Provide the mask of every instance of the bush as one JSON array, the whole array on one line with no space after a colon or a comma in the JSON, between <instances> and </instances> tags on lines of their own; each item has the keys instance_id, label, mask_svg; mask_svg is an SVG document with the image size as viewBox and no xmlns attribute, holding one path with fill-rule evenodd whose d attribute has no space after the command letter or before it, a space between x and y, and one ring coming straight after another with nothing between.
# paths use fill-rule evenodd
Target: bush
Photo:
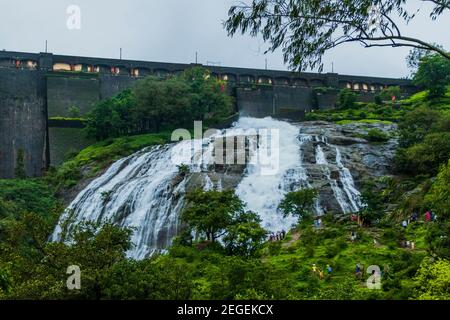
<instances>
[{"instance_id":1,"label":"bush","mask_svg":"<svg viewBox=\"0 0 450 320\"><path fill-rule=\"evenodd\" d=\"M440 169L439 173L431 188L425 198L428 207L436 210L441 217L450 218L450 160L448 160L447 164L442 165Z\"/></svg>"},{"instance_id":2,"label":"bush","mask_svg":"<svg viewBox=\"0 0 450 320\"><path fill-rule=\"evenodd\" d=\"M81 114L81 112L79 108L75 106L70 106L68 110L68 114L70 118L79 118Z\"/></svg>"},{"instance_id":3,"label":"bush","mask_svg":"<svg viewBox=\"0 0 450 320\"><path fill-rule=\"evenodd\" d=\"M383 100L387 101L387 100L391 101L393 96L394 96L398 99L400 97L401 93L400 87L396 86L389 86L391 87L384 88L380 94L380 99Z\"/></svg>"},{"instance_id":4,"label":"bush","mask_svg":"<svg viewBox=\"0 0 450 320\"><path fill-rule=\"evenodd\" d=\"M418 69L414 76L414 83L419 86L421 86L428 90L429 90L428 98L435 98L444 96L446 92L446 86L450 84L450 60L445 58L438 54L434 54L436 55L426 56L420 61Z\"/></svg>"},{"instance_id":5,"label":"bush","mask_svg":"<svg viewBox=\"0 0 450 320\"><path fill-rule=\"evenodd\" d=\"M416 144L411 147L404 149L399 149L396 155L395 160L396 167L398 171L415 175L420 174L429 174L433 175L436 174L441 164L447 162L450 152L450 132L446 133L433 133L426 136L423 143Z\"/></svg>"},{"instance_id":6,"label":"bush","mask_svg":"<svg viewBox=\"0 0 450 320\"><path fill-rule=\"evenodd\" d=\"M375 104L380 105L382 105L383 102L381 96L379 95L375 95L374 100Z\"/></svg>"},{"instance_id":7,"label":"bush","mask_svg":"<svg viewBox=\"0 0 450 320\"><path fill-rule=\"evenodd\" d=\"M23 179L26 178L25 162L24 157L24 150L22 149L18 149L17 153L15 171L15 177L19 179Z\"/></svg>"},{"instance_id":8,"label":"bush","mask_svg":"<svg viewBox=\"0 0 450 320\"><path fill-rule=\"evenodd\" d=\"M370 131L369 129L367 136L366 134L366 139L373 142L384 142L389 140L389 135L378 129L371 129Z\"/></svg>"},{"instance_id":9,"label":"bush","mask_svg":"<svg viewBox=\"0 0 450 320\"><path fill-rule=\"evenodd\" d=\"M447 118L438 111L423 106L417 108L405 115L399 124L400 137L399 141L401 147L408 147L418 143L422 142L426 135L432 132L438 131L441 126L439 123L442 117Z\"/></svg>"},{"instance_id":10,"label":"bush","mask_svg":"<svg viewBox=\"0 0 450 320\"><path fill-rule=\"evenodd\" d=\"M344 109L350 108L348 109L350 109L355 107L358 94L347 88L340 90L338 97L338 101L337 104L339 108Z\"/></svg>"}]
</instances>

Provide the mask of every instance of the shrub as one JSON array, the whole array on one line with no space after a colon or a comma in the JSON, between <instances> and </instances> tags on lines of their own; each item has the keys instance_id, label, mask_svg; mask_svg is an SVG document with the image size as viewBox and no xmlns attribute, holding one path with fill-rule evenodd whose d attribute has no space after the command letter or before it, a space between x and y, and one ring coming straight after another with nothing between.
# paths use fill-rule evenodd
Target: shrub
<instances>
[{"instance_id":1,"label":"shrub","mask_svg":"<svg viewBox=\"0 0 450 320\"><path fill-rule=\"evenodd\" d=\"M439 122L442 116L442 114L438 111L423 106L418 108L417 108L405 115L405 117L400 121L399 125L400 137L399 141L401 147L408 147L420 142L422 142L426 135L432 132L436 131Z\"/></svg>"},{"instance_id":2,"label":"shrub","mask_svg":"<svg viewBox=\"0 0 450 320\"><path fill-rule=\"evenodd\" d=\"M445 95L446 91L446 86L450 84L450 60L447 59L438 54L434 55L426 56L420 61L418 69L414 76L414 83L419 86L421 86L429 90L428 98L432 98L441 97Z\"/></svg>"},{"instance_id":3,"label":"shrub","mask_svg":"<svg viewBox=\"0 0 450 320\"><path fill-rule=\"evenodd\" d=\"M400 97L401 93L400 87L396 86L389 86L391 87L384 88L380 94L381 101L382 100L388 100L390 101L394 95L397 99Z\"/></svg>"},{"instance_id":4,"label":"shrub","mask_svg":"<svg viewBox=\"0 0 450 320\"><path fill-rule=\"evenodd\" d=\"M68 114L70 118L79 118L81 114L81 112L79 108L75 106L70 106L68 110Z\"/></svg>"},{"instance_id":5,"label":"shrub","mask_svg":"<svg viewBox=\"0 0 450 320\"><path fill-rule=\"evenodd\" d=\"M27 178L26 177L25 165L24 156L24 151L23 149L19 149L17 152L16 164L15 169L15 177L21 179Z\"/></svg>"},{"instance_id":6,"label":"shrub","mask_svg":"<svg viewBox=\"0 0 450 320\"><path fill-rule=\"evenodd\" d=\"M380 105L382 105L383 102L382 99L380 95L376 95L374 98L374 100L375 104Z\"/></svg>"},{"instance_id":7,"label":"shrub","mask_svg":"<svg viewBox=\"0 0 450 320\"><path fill-rule=\"evenodd\" d=\"M448 133L433 133L426 136L423 143L416 144L411 147L404 149L400 149L396 155L395 160L396 167L398 171L408 173L415 175L420 174L436 174L441 164L446 162L449 157L450 151L450 132Z\"/></svg>"},{"instance_id":8,"label":"shrub","mask_svg":"<svg viewBox=\"0 0 450 320\"><path fill-rule=\"evenodd\" d=\"M190 169L188 165L184 164L182 164L177 166L178 170L178 173L183 176L184 176L190 173Z\"/></svg>"},{"instance_id":9,"label":"shrub","mask_svg":"<svg viewBox=\"0 0 450 320\"><path fill-rule=\"evenodd\" d=\"M310 217L312 208L314 201L318 194L316 189L301 189L300 190L288 193L279 205L279 209L283 212L284 216L292 215L297 216L299 220L306 220Z\"/></svg>"},{"instance_id":10,"label":"shrub","mask_svg":"<svg viewBox=\"0 0 450 320\"><path fill-rule=\"evenodd\" d=\"M367 136L366 134L366 139L373 142L384 142L388 140L390 138L388 134L383 132L383 131L374 128L374 129L369 130Z\"/></svg>"},{"instance_id":11,"label":"shrub","mask_svg":"<svg viewBox=\"0 0 450 320\"><path fill-rule=\"evenodd\" d=\"M343 109L350 108L354 108L356 104L355 105L357 98L357 93L356 93L351 90L347 88L340 90L338 97L338 101L337 104L339 108Z\"/></svg>"},{"instance_id":12,"label":"shrub","mask_svg":"<svg viewBox=\"0 0 450 320\"><path fill-rule=\"evenodd\" d=\"M428 193L425 198L428 207L433 208L438 212L440 216L450 217L450 159L446 164L441 166L440 171L437 177Z\"/></svg>"}]
</instances>

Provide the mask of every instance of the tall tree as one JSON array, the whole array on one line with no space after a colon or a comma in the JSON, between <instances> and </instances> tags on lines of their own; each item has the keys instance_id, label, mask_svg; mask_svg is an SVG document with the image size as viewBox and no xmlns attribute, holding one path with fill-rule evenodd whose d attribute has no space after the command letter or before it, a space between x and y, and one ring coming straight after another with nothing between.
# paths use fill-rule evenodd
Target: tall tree
<instances>
[{"instance_id":1,"label":"tall tree","mask_svg":"<svg viewBox=\"0 0 450 320\"><path fill-rule=\"evenodd\" d=\"M279 208L283 213L286 216L290 215L297 216L300 220L308 218L311 214L311 210L318 195L317 190L313 189L300 189L300 190L288 193L285 197L280 203Z\"/></svg>"},{"instance_id":2,"label":"tall tree","mask_svg":"<svg viewBox=\"0 0 450 320\"><path fill-rule=\"evenodd\" d=\"M414 76L414 83L425 88L429 90L428 98L435 98L444 96L447 90L447 87L450 83L450 60L443 58L439 55L435 54L436 55L426 56L420 61L418 69Z\"/></svg>"},{"instance_id":3,"label":"tall tree","mask_svg":"<svg viewBox=\"0 0 450 320\"><path fill-rule=\"evenodd\" d=\"M182 214L182 220L186 222L192 229L200 233L206 234L208 240L214 242L217 238L226 234L226 229L235 223L236 219L244 213L244 206L241 200L235 195L233 191L209 191L195 190L187 194L186 198L190 205Z\"/></svg>"},{"instance_id":4,"label":"tall tree","mask_svg":"<svg viewBox=\"0 0 450 320\"><path fill-rule=\"evenodd\" d=\"M245 3L231 7L229 11L229 17L224 26L231 36L240 31L255 36L261 34L264 40L270 43L269 51L274 51L281 47L284 55L285 62L289 64L292 69L304 70L309 67L323 69L322 56L326 51L345 43L359 43L366 47L409 47L430 50L438 53L450 60L450 53L433 44L421 39L405 35L400 29L399 20L409 22L414 19L417 11L411 13L407 11L406 0L329 0L325 1L311 0L253 0L251 4ZM432 6L430 18L434 20L450 9L450 0L422 0Z\"/></svg>"}]
</instances>

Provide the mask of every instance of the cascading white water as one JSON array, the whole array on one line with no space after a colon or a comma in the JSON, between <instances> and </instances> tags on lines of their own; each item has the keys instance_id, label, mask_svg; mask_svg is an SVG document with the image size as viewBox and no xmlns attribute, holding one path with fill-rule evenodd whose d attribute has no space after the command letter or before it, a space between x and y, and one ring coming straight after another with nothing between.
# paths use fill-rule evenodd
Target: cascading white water
<instances>
[{"instance_id":1,"label":"cascading white water","mask_svg":"<svg viewBox=\"0 0 450 320\"><path fill-rule=\"evenodd\" d=\"M296 189L309 186L307 174L305 169L302 164L302 158L301 147L303 143L310 141L311 137L307 135L300 135L299 128L285 121L278 121L271 118L258 119L252 118L242 118L235 127L261 129L275 129L279 130L279 154L278 169L275 174L267 175L261 175L261 164L256 161L252 161L257 164L248 166L246 174L237 188L236 193L246 204L248 209L253 211L259 214L262 220L262 226L271 231L275 231L288 230L297 220L293 217L284 218L282 214L277 209L285 194Z\"/></svg>"},{"instance_id":2,"label":"cascading white water","mask_svg":"<svg viewBox=\"0 0 450 320\"><path fill-rule=\"evenodd\" d=\"M204 188L202 188L206 191L209 191L214 189L214 185L212 181L208 175L205 175Z\"/></svg>"},{"instance_id":3,"label":"cascading white water","mask_svg":"<svg viewBox=\"0 0 450 320\"><path fill-rule=\"evenodd\" d=\"M336 179L332 179L331 176L330 165L327 160L321 146L318 144L316 147L316 163L322 166L322 170L329 183L334 194L334 196L344 213L356 212L361 208L362 204L360 197L360 192L355 188L353 178L348 168L343 165L341 153L338 147L335 147L336 153L336 164L339 170L340 181L341 181L343 188L340 187ZM327 146L329 146L324 136L321 140L316 135L316 141L322 142Z\"/></svg>"},{"instance_id":4,"label":"cascading white water","mask_svg":"<svg viewBox=\"0 0 450 320\"><path fill-rule=\"evenodd\" d=\"M352 212L358 211L363 205L360 192L355 187L353 178L348 168L345 167L342 162L342 158L340 150L336 146L336 163L339 168L340 179L342 183L345 192L350 202L352 208Z\"/></svg>"},{"instance_id":5,"label":"cascading white water","mask_svg":"<svg viewBox=\"0 0 450 320\"><path fill-rule=\"evenodd\" d=\"M173 180L179 171L177 165L186 162L185 156L192 148L192 141L184 141L174 145L159 146L144 150L116 162L101 176L88 185L67 208L52 236L52 240L56 241L61 240L63 223L69 218L68 232L77 224L83 221L106 222L112 222L122 226L134 228L131 240L134 246L128 253L131 258L141 259L152 252L166 248L177 233L178 225L178 214L183 204L184 180L174 187ZM180 159L173 159L178 155Z\"/></svg>"},{"instance_id":6,"label":"cascading white water","mask_svg":"<svg viewBox=\"0 0 450 320\"><path fill-rule=\"evenodd\" d=\"M339 186L336 180L331 178L331 174L328 162L320 145L316 145L316 163L322 166L322 170L330 185L333 192L334 196L338 203L344 213L350 212L351 208L345 199L344 193Z\"/></svg>"},{"instance_id":7,"label":"cascading white water","mask_svg":"<svg viewBox=\"0 0 450 320\"><path fill-rule=\"evenodd\" d=\"M188 164L191 172L208 172L214 160L214 141L220 138L246 135L248 140L249 163L244 176L236 189L236 193L246 204L247 209L258 213L262 219L262 226L271 231L288 230L297 219L290 217L284 218L277 208L286 193L302 188L311 187L306 166L303 163L303 147L313 142L314 136L300 133L300 128L287 122L271 119L241 118L232 128L202 140L187 140L173 144L148 148L115 162L104 174L90 183L73 201L62 216L52 236L52 241L69 240L63 238L63 224L67 227L66 231L73 230L74 226L83 221L112 222L121 226L133 228L132 242L135 246L127 253L130 258L142 259L156 251L167 248L178 231L179 215L184 204L184 196L187 176L180 178L178 164ZM335 180L331 179L329 165L321 146L317 145L315 152L316 162L321 165L334 193L335 198L345 213L355 211L360 207L359 193L355 187L349 170L343 165L339 149L336 148L336 164L339 169L343 191ZM203 186L205 190L222 190L222 181L220 178L215 185L209 176L205 173ZM262 139L259 135L265 130L279 130L272 138ZM318 199L314 207L317 214L324 213ZM324 137L315 136L316 141L320 141L327 145ZM258 150L267 150L268 155L261 154ZM279 145L272 145L279 137Z\"/></svg>"}]
</instances>

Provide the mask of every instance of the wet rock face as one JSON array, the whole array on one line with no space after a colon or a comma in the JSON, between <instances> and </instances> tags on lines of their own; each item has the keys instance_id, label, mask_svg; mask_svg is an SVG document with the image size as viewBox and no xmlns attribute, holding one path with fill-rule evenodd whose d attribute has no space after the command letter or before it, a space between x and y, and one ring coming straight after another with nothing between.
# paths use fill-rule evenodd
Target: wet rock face
<instances>
[{"instance_id":1,"label":"wet rock face","mask_svg":"<svg viewBox=\"0 0 450 320\"><path fill-rule=\"evenodd\" d=\"M336 150L339 149L342 165L346 167L350 172L356 188L361 189L364 180L390 174L392 170L392 162L398 143L395 136L396 124L373 123L375 124L353 123L344 125L322 122L307 122L299 124L301 133L313 136L313 141L303 145L303 164L305 167L312 186L319 190L320 202L325 211L331 210L336 212L342 211L339 205L335 199L335 195L331 186L324 174L323 166L317 163L317 146L320 146L329 168L329 176L332 180L336 180L337 186L342 187L341 171L339 170L339 166L336 162ZM363 138L369 130L375 128L389 134L392 138L385 143L372 143Z\"/></svg>"},{"instance_id":2,"label":"wet rock face","mask_svg":"<svg viewBox=\"0 0 450 320\"><path fill-rule=\"evenodd\" d=\"M368 124L362 123L354 123L342 125L325 122L305 122L295 124L299 131L298 137L300 152L299 165L305 170L310 186L319 190L319 204L322 211L347 212L354 211L359 206L357 192L362 186L364 180L390 174L393 159L397 145L397 141L395 137L396 125L379 123ZM209 190L235 189L239 184L246 173L246 164L214 164L198 172L190 173L186 184L186 191L202 188ZM389 134L392 138L385 143L372 143L364 138L368 131L375 128ZM285 177L286 191L293 191L305 186L295 180L295 175L287 172ZM235 158L242 157L248 161L249 153L249 147L233 150ZM345 178L347 168L352 180L350 186ZM323 160L318 156L319 148L323 154ZM343 206L341 202L347 202L348 206ZM216 140L215 145L221 145ZM246 154L238 154L243 151ZM337 200L340 196L342 201ZM356 191L352 190L353 185Z\"/></svg>"}]
</instances>

